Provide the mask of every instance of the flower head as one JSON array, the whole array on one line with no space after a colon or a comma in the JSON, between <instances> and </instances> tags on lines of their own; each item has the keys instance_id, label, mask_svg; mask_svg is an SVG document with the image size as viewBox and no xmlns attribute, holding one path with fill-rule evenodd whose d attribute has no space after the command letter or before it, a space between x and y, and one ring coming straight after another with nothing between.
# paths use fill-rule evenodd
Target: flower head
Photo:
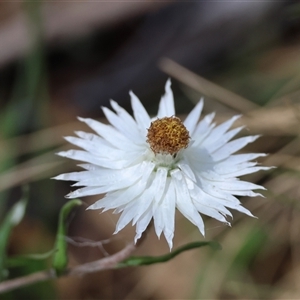
<instances>
[{"instance_id":1,"label":"flower head","mask_svg":"<svg viewBox=\"0 0 300 300\"><path fill-rule=\"evenodd\" d=\"M171 249L174 234L175 212L176 208L204 234L204 225L201 214L209 216L230 225L226 218L233 215L228 209L233 209L252 216L251 212L242 206L236 196L247 196L252 197L261 195L252 191L265 187L237 179L239 176L270 168L259 166L253 160L266 154L261 153L233 154L249 143L255 141L259 136L249 136L231 140L243 127L229 129L240 116L236 116L217 126L213 123L214 113L206 116L199 122L203 104L202 99L194 108L183 122L175 116L174 100L169 79L165 86L166 91L160 102L157 116L151 119L138 98L130 91L134 118L113 100L111 105L115 112L103 107L104 114L111 125L106 125L92 119L78 118L93 129L96 133L76 132L77 137L65 137L68 141L84 150L71 150L57 153L61 156L85 162L80 165L84 170L60 175L54 179L75 181L74 187L82 187L68 194L67 199L100 194L106 194L104 198L91 205L89 209L113 210L121 215L116 226L115 234L131 222L136 226L135 242L140 238L152 219L157 236L160 237L162 231Z\"/></svg>"}]
</instances>

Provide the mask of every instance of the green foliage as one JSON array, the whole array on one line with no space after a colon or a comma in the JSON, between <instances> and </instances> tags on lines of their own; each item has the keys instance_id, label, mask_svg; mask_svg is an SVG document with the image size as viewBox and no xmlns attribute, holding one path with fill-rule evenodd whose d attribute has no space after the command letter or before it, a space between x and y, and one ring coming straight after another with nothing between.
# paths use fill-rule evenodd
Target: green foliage
<instances>
[{"instance_id":1,"label":"green foliage","mask_svg":"<svg viewBox=\"0 0 300 300\"><path fill-rule=\"evenodd\" d=\"M74 199L66 203L62 208L59 215L59 219L58 228L56 236L55 249L55 253L53 259L52 266L54 269L57 275L61 275L67 266L68 261L67 250L67 242L65 238L67 231L67 224L66 220L70 213L73 208L82 204L82 201L78 199Z\"/></svg>"},{"instance_id":2,"label":"green foliage","mask_svg":"<svg viewBox=\"0 0 300 300\"><path fill-rule=\"evenodd\" d=\"M6 266L9 268L14 267L25 266L33 263L33 261L40 260L45 260L52 256L55 250L56 249L53 249L45 253L37 254L20 255L7 258Z\"/></svg>"},{"instance_id":3,"label":"green foliage","mask_svg":"<svg viewBox=\"0 0 300 300\"><path fill-rule=\"evenodd\" d=\"M221 250L221 245L218 243L214 241L207 241L205 242L195 242L187 244L169 253L161 256L151 257L153 256L133 256L125 260L118 265L119 267L136 266L143 265L147 265L166 262L172 259L181 253L191 249L198 248L206 246L210 246L212 248L216 250Z\"/></svg>"},{"instance_id":4,"label":"green foliage","mask_svg":"<svg viewBox=\"0 0 300 300\"><path fill-rule=\"evenodd\" d=\"M0 228L0 271L1 269L0 276L0 280L2 280L7 276L6 265L6 252L7 246L12 229L21 221L24 215L27 203L28 193L28 187L26 187L23 191L23 195L21 199L13 206L5 218Z\"/></svg>"},{"instance_id":5,"label":"green foliage","mask_svg":"<svg viewBox=\"0 0 300 300\"><path fill-rule=\"evenodd\" d=\"M45 253L39 254L35 254L21 255L8 258L6 254L7 246L12 229L21 221L25 213L28 197L28 188L24 189L22 198L12 208L7 215L0 228L0 279L2 280L6 278L8 274L8 268L24 266L24 267L31 266L37 261L44 261L53 255L52 265L57 275L62 274L66 267L68 262L67 249L67 243L65 238L67 231L67 219L73 208L82 204L81 200L75 199L70 201L63 206L60 212L56 237L55 245L53 249Z\"/></svg>"}]
</instances>

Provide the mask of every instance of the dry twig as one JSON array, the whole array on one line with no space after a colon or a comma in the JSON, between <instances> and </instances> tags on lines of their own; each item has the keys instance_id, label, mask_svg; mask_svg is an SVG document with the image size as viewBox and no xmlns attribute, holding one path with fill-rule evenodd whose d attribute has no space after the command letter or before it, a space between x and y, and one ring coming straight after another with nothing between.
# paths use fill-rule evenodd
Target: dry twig
<instances>
[{"instance_id":1,"label":"dry twig","mask_svg":"<svg viewBox=\"0 0 300 300\"><path fill-rule=\"evenodd\" d=\"M86 274L101 271L117 268L118 263L128 258L138 245L131 243L126 246L120 251L108 257L103 258L99 260L83 264L69 269L63 274L60 276L82 276ZM5 281L0 284L0 293L8 292L15 289L29 285L35 283L52 279L57 278L55 272L52 268L51 270L49 270L38 272L18 278L10 280Z\"/></svg>"}]
</instances>

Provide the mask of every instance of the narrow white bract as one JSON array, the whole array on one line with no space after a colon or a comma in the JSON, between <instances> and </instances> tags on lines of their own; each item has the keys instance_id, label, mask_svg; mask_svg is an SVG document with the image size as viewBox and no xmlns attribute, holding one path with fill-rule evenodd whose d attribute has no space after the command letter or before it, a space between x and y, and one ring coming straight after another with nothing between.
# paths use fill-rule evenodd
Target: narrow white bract
<instances>
[{"instance_id":1,"label":"narrow white bract","mask_svg":"<svg viewBox=\"0 0 300 300\"><path fill-rule=\"evenodd\" d=\"M205 235L204 224L200 213L211 217L230 225L226 218L232 215L228 208L253 216L250 211L244 208L235 196L261 196L252 190L265 188L249 182L239 180L237 177L263 170L268 170L269 167L258 166L253 160L266 154L261 153L233 154L249 143L255 141L259 136L249 136L231 140L243 127L229 129L240 116L236 116L217 126L213 122L214 114L207 115L199 122L203 104L202 99L189 114L183 123L176 117L170 79L165 86L166 91L160 102L157 116L152 120L136 95L130 92L133 117L115 102L111 101L113 111L103 107L103 111L110 125L106 125L92 119L78 119L87 124L96 133L76 132L77 137L66 137L67 141L84 149L59 152L57 155L84 162L81 166L84 171L61 174L54 179L77 182L72 186L82 187L65 196L69 199L92 195L105 194L104 198L99 200L89 207L89 209L101 209L105 211L111 209L121 214L114 233L118 232L131 222L136 226L135 242L140 238L153 217L155 231L158 237L163 233L171 249L174 233L176 208Z\"/></svg>"}]
</instances>

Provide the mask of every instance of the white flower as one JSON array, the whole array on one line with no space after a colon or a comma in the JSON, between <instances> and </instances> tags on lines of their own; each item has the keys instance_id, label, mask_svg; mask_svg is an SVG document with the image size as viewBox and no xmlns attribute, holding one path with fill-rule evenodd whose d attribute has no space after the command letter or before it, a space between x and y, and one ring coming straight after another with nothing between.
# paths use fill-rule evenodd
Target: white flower
<instances>
[{"instance_id":1,"label":"white flower","mask_svg":"<svg viewBox=\"0 0 300 300\"><path fill-rule=\"evenodd\" d=\"M89 209L114 209L116 213L122 213L117 223L115 233L119 232L130 222L136 226L135 242L139 239L153 217L155 230L158 237L163 233L171 249L174 234L175 212L176 208L205 235L204 224L200 213L230 225L225 216L233 217L228 208L253 216L250 211L244 208L235 196L261 196L252 190L265 188L249 182L238 180L238 176L270 169L251 161L266 154L261 153L233 154L249 143L255 141L259 136L249 136L231 140L243 127L228 130L239 116L235 116L218 126L212 123L215 113L207 115L198 123L204 103L201 100L182 123L176 116L170 79L165 86L166 91L160 102L157 116L151 119L138 98L130 91L130 95L134 118L114 101L110 101L115 113L107 108L102 108L110 126L91 119L78 118L94 130L96 134L77 131L77 137L66 137L67 141L82 148L84 150L71 150L57 153L61 156L84 162L81 166L85 171L68 173L59 175L54 179L76 181L73 186L84 186L66 195L67 199L106 193L104 198L99 200L89 207Z\"/></svg>"}]
</instances>

